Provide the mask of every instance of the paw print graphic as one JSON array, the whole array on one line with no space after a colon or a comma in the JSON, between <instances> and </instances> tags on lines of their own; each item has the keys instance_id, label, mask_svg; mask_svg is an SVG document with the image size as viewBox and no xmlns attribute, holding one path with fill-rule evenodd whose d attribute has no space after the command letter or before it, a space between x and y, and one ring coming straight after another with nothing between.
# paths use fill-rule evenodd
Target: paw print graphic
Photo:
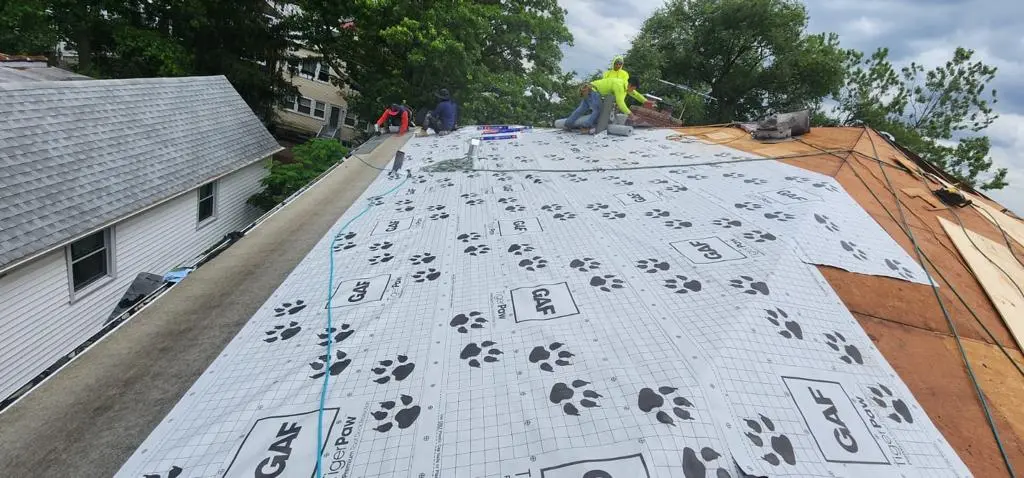
<instances>
[{"instance_id":1,"label":"paw print graphic","mask_svg":"<svg viewBox=\"0 0 1024 478\"><path fill-rule=\"evenodd\" d=\"M725 229L729 229L734 227L738 227L742 226L742 222L738 220L734 220L729 218L719 218L712 221L712 224L719 226Z\"/></svg>"},{"instance_id":2,"label":"paw print graphic","mask_svg":"<svg viewBox=\"0 0 1024 478\"><path fill-rule=\"evenodd\" d=\"M702 290L702 283L696 279L689 279L688 277L681 275L677 275L673 278L665 279L662 285L678 294L684 294L692 292L698 292Z\"/></svg>"},{"instance_id":3,"label":"paw print graphic","mask_svg":"<svg viewBox=\"0 0 1024 478\"><path fill-rule=\"evenodd\" d=\"M849 241L843 240L839 242L843 249L851 253L853 257L859 260L864 261L868 259L866 252L859 248L856 243Z\"/></svg>"},{"instance_id":4,"label":"paw print graphic","mask_svg":"<svg viewBox=\"0 0 1024 478\"><path fill-rule=\"evenodd\" d=\"M768 219L770 219L782 222L786 222L792 220L796 218L794 215L780 211L775 211L773 212L765 213L763 216Z\"/></svg>"},{"instance_id":5,"label":"paw print graphic","mask_svg":"<svg viewBox=\"0 0 1024 478\"><path fill-rule=\"evenodd\" d=\"M428 218L435 221L440 220L449 218L450 216L448 213L445 212L432 214Z\"/></svg>"},{"instance_id":6,"label":"paw print graphic","mask_svg":"<svg viewBox=\"0 0 1024 478\"><path fill-rule=\"evenodd\" d=\"M712 464L721 458L721 454L712 448L708 447L702 447L699 457L693 448L685 447L683 453L682 467L683 469L683 478L705 478L709 465L717 468L715 474L716 478L732 478L728 470L720 465L727 465L723 463Z\"/></svg>"},{"instance_id":7,"label":"paw print graphic","mask_svg":"<svg viewBox=\"0 0 1024 478\"><path fill-rule=\"evenodd\" d=\"M421 410L420 405L412 405L414 400L411 396L402 394L399 399L400 405L394 401L389 401L379 402L379 410L372 412L371 416L377 421L378 425L372 429L383 433L389 431L396 427L399 429L405 429L411 426L416 420L420 414Z\"/></svg>"},{"instance_id":8,"label":"paw print graphic","mask_svg":"<svg viewBox=\"0 0 1024 478\"><path fill-rule=\"evenodd\" d=\"M656 390L646 387L640 390L637 401L638 408L645 413L649 413L657 409L655 417L659 423L675 426L675 420L672 415L682 420L694 420L688 408L695 406L689 400L676 394L677 388L669 386L661 386ZM671 399L671 415L666 411L661 408L665 406L665 397L675 394L677 395Z\"/></svg>"},{"instance_id":9,"label":"paw print graphic","mask_svg":"<svg viewBox=\"0 0 1024 478\"><path fill-rule=\"evenodd\" d=\"M686 176L689 179L696 180L698 181L708 179L709 177L705 175L698 174L695 174Z\"/></svg>"},{"instance_id":10,"label":"paw print graphic","mask_svg":"<svg viewBox=\"0 0 1024 478\"><path fill-rule=\"evenodd\" d=\"M567 221L571 219L576 219L577 215L571 212L563 212L565 213L560 212L553 215L552 218L562 221Z\"/></svg>"},{"instance_id":11,"label":"paw print graphic","mask_svg":"<svg viewBox=\"0 0 1024 478\"><path fill-rule=\"evenodd\" d=\"M770 233L758 230L752 230L743 234L743 237L749 240L753 240L754 242L761 243L768 241L773 241L778 240L776 236Z\"/></svg>"},{"instance_id":12,"label":"paw print graphic","mask_svg":"<svg viewBox=\"0 0 1024 478\"><path fill-rule=\"evenodd\" d=\"M521 212L527 209L526 208L526 207L522 205L510 205L505 207L504 210L510 212Z\"/></svg>"},{"instance_id":13,"label":"paw print graphic","mask_svg":"<svg viewBox=\"0 0 1024 478\"><path fill-rule=\"evenodd\" d=\"M389 253L385 253L381 255L372 256L369 260L370 265L376 265L385 263L390 261L394 259L393 255Z\"/></svg>"},{"instance_id":14,"label":"paw print graphic","mask_svg":"<svg viewBox=\"0 0 1024 478\"><path fill-rule=\"evenodd\" d=\"M609 292L614 289L620 289L624 288L624 283L622 280L611 274L601 276L595 275L589 281L590 285L606 292Z\"/></svg>"},{"instance_id":15,"label":"paw print graphic","mask_svg":"<svg viewBox=\"0 0 1024 478\"><path fill-rule=\"evenodd\" d=\"M412 264L417 265L427 264L431 263L436 260L436 256L435 256L428 252L420 254L415 254L409 259Z\"/></svg>"},{"instance_id":16,"label":"paw print graphic","mask_svg":"<svg viewBox=\"0 0 1024 478\"><path fill-rule=\"evenodd\" d=\"M601 214L605 219L614 220L621 219L626 217L625 213L614 211L608 211Z\"/></svg>"},{"instance_id":17,"label":"paw print graphic","mask_svg":"<svg viewBox=\"0 0 1024 478\"><path fill-rule=\"evenodd\" d=\"M486 254L490 252L489 246L482 244L475 245L471 245L465 248L463 252L471 256L477 256Z\"/></svg>"},{"instance_id":18,"label":"paw print graphic","mask_svg":"<svg viewBox=\"0 0 1024 478\"><path fill-rule=\"evenodd\" d=\"M517 203L518 199L514 197L503 197L498 199L498 203L503 204L510 204Z\"/></svg>"},{"instance_id":19,"label":"paw print graphic","mask_svg":"<svg viewBox=\"0 0 1024 478\"><path fill-rule=\"evenodd\" d=\"M309 378L317 379L322 377L329 373L332 376L336 376L343 372L351 363L351 359L347 358L347 354L340 350L335 351L335 360L331 360L329 365L327 365L329 356L325 354L317 357L317 359L309 363L314 372Z\"/></svg>"},{"instance_id":20,"label":"paw print graphic","mask_svg":"<svg viewBox=\"0 0 1024 478\"><path fill-rule=\"evenodd\" d=\"M827 346L837 352L841 352L840 360L848 364L855 364L863 365L863 359L862 355L857 347L848 343L846 338L837 331L831 333L825 333L826 343Z\"/></svg>"},{"instance_id":21,"label":"paw print graphic","mask_svg":"<svg viewBox=\"0 0 1024 478\"><path fill-rule=\"evenodd\" d=\"M282 341L287 340L293 337L301 331L301 326L295 321L291 321L287 324L275 325L272 329L265 332L266 338L262 339L266 342L271 343L280 340Z\"/></svg>"},{"instance_id":22,"label":"paw print graphic","mask_svg":"<svg viewBox=\"0 0 1024 478\"><path fill-rule=\"evenodd\" d=\"M373 382L380 384L385 384L391 381L401 381L408 377L413 371L415 367L414 363L409 361L407 355L398 355L395 360L388 359L378 362L378 366L371 369L372 373L378 376Z\"/></svg>"},{"instance_id":23,"label":"paw print graphic","mask_svg":"<svg viewBox=\"0 0 1024 478\"><path fill-rule=\"evenodd\" d=\"M826 182L822 181L823 182L816 182L811 185L816 188L820 188L832 192L838 192L838 188L830 182Z\"/></svg>"},{"instance_id":24,"label":"paw print graphic","mask_svg":"<svg viewBox=\"0 0 1024 478\"><path fill-rule=\"evenodd\" d=\"M561 211L563 208L563 206L559 204L555 203L551 204L541 205L541 210L549 212L554 211Z\"/></svg>"},{"instance_id":25,"label":"paw print graphic","mask_svg":"<svg viewBox=\"0 0 1024 478\"><path fill-rule=\"evenodd\" d=\"M763 207L761 204L750 202L744 202L740 203L733 204L735 208L740 209L751 211L757 210Z\"/></svg>"},{"instance_id":26,"label":"paw print graphic","mask_svg":"<svg viewBox=\"0 0 1024 478\"><path fill-rule=\"evenodd\" d=\"M688 221L678 220L667 220L663 223L666 227L677 230L680 229L692 227L692 223Z\"/></svg>"},{"instance_id":27,"label":"paw print graphic","mask_svg":"<svg viewBox=\"0 0 1024 478\"><path fill-rule=\"evenodd\" d=\"M293 315L307 307L303 300L300 299L293 302L284 302L279 306L274 308L274 317L282 317L288 315Z\"/></svg>"},{"instance_id":28,"label":"paw print graphic","mask_svg":"<svg viewBox=\"0 0 1024 478\"><path fill-rule=\"evenodd\" d=\"M412 277L415 282L420 283L427 281L433 281L439 278L441 274L440 271L433 268L428 268L427 270L423 270L415 272Z\"/></svg>"},{"instance_id":29,"label":"paw print graphic","mask_svg":"<svg viewBox=\"0 0 1024 478\"><path fill-rule=\"evenodd\" d=\"M657 209L653 209L653 210L645 212L645 217L658 218L670 217L670 212L665 210Z\"/></svg>"},{"instance_id":30,"label":"paw print graphic","mask_svg":"<svg viewBox=\"0 0 1024 478\"><path fill-rule=\"evenodd\" d=\"M774 434L776 428L773 422L766 416L759 414L759 419L745 419L744 421L748 430L745 435L753 445L763 450L766 445L763 434L770 434L769 441L771 450L761 457L762 459L774 466L779 466L783 461L790 465L795 465L796 461L793 447L789 438L783 434Z\"/></svg>"},{"instance_id":31,"label":"paw print graphic","mask_svg":"<svg viewBox=\"0 0 1024 478\"><path fill-rule=\"evenodd\" d=\"M679 192L683 192L688 191L688 187L681 185L673 185L665 188L664 189L665 191L678 193Z\"/></svg>"},{"instance_id":32,"label":"paw print graphic","mask_svg":"<svg viewBox=\"0 0 1024 478\"><path fill-rule=\"evenodd\" d=\"M453 317L449 323L450 327L455 328L460 333L464 334L469 332L469 329L483 329L488 321L484 318L480 312L476 311L472 311L467 314L460 313Z\"/></svg>"},{"instance_id":33,"label":"paw print graphic","mask_svg":"<svg viewBox=\"0 0 1024 478\"><path fill-rule=\"evenodd\" d=\"M570 359L575 355L563 348L564 344L557 342L552 342L546 346L542 345L535 346L531 351L528 358L531 364L539 364L539 368L544 371L553 372L554 368L552 364L559 366L567 366L571 365ZM556 355L552 361L552 354Z\"/></svg>"},{"instance_id":34,"label":"paw print graphic","mask_svg":"<svg viewBox=\"0 0 1024 478\"><path fill-rule=\"evenodd\" d=\"M484 201L485 200L477 198L479 199L471 199L466 201L465 204L471 206L479 205L484 203Z\"/></svg>"},{"instance_id":35,"label":"paw print graphic","mask_svg":"<svg viewBox=\"0 0 1024 478\"><path fill-rule=\"evenodd\" d=\"M524 243L520 244L511 244L507 250L507 252L517 256L521 256L525 254L533 251L535 249L529 244Z\"/></svg>"},{"instance_id":36,"label":"paw print graphic","mask_svg":"<svg viewBox=\"0 0 1024 478\"><path fill-rule=\"evenodd\" d=\"M778 334L788 339L803 339L803 332L799 323L794 320L786 320L790 318L783 309L776 307L774 310L770 309L764 309L766 314L765 319L779 329Z\"/></svg>"},{"instance_id":37,"label":"paw print graphic","mask_svg":"<svg viewBox=\"0 0 1024 478\"><path fill-rule=\"evenodd\" d=\"M334 239L333 248L334 252L338 252L343 250L347 250L356 247L356 243L352 241L356 236L357 234L353 232L349 232L347 233L340 233L336 234Z\"/></svg>"},{"instance_id":38,"label":"paw print graphic","mask_svg":"<svg viewBox=\"0 0 1024 478\"><path fill-rule=\"evenodd\" d=\"M594 270L600 269L600 263L593 258L585 257L581 259L574 259L569 262L569 267L577 270L581 272L588 272Z\"/></svg>"},{"instance_id":39,"label":"paw print graphic","mask_svg":"<svg viewBox=\"0 0 1024 478\"><path fill-rule=\"evenodd\" d=\"M432 212L436 212L441 211L446 209L446 205L432 205L427 207L427 210Z\"/></svg>"},{"instance_id":40,"label":"paw print graphic","mask_svg":"<svg viewBox=\"0 0 1024 478\"><path fill-rule=\"evenodd\" d=\"M901 399L894 399L892 391L884 385L878 383L878 387L868 387L873 396L871 398L880 408L887 409L891 408L894 412L887 415L887 417L897 423L913 423L914 419L907 404Z\"/></svg>"},{"instance_id":41,"label":"paw print graphic","mask_svg":"<svg viewBox=\"0 0 1024 478\"><path fill-rule=\"evenodd\" d=\"M379 196L374 196L367 198L368 201L371 206L379 206L383 204L383 198Z\"/></svg>"},{"instance_id":42,"label":"paw print graphic","mask_svg":"<svg viewBox=\"0 0 1024 478\"><path fill-rule=\"evenodd\" d=\"M741 178L745 177L745 174L733 172L729 172L731 173L726 173L722 174L723 177L730 178Z\"/></svg>"},{"instance_id":43,"label":"paw print graphic","mask_svg":"<svg viewBox=\"0 0 1024 478\"><path fill-rule=\"evenodd\" d=\"M476 193L464 193L459 195L459 197L463 199L470 199L477 198L479 195Z\"/></svg>"},{"instance_id":44,"label":"paw print graphic","mask_svg":"<svg viewBox=\"0 0 1024 478\"><path fill-rule=\"evenodd\" d=\"M613 182L614 185L625 186L630 186L634 185L634 182L625 179L621 179Z\"/></svg>"},{"instance_id":45,"label":"paw print graphic","mask_svg":"<svg viewBox=\"0 0 1024 478\"><path fill-rule=\"evenodd\" d=\"M885 263L887 267L896 272L904 279L911 279L915 278L913 272L908 268L902 265L900 261L896 259L885 259Z\"/></svg>"},{"instance_id":46,"label":"paw print graphic","mask_svg":"<svg viewBox=\"0 0 1024 478\"><path fill-rule=\"evenodd\" d=\"M831 221L829 217L825 215L821 214L814 214L814 219L820 224L824 225L826 229L832 232L839 232L840 229L838 225Z\"/></svg>"},{"instance_id":47,"label":"paw print graphic","mask_svg":"<svg viewBox=\"0 0 1024 478\"><path fill-rule=\"evenodd\" d=\"M744 183L756 185L763 185L768 183L768 181L764 179L760 178L748 178L743 181Z\"/></svg>"},{"instance_id":48,"label":"paw print graphic","mask_svg":"<svg viewBox=\"0 0 1024 478\"><path fill-rule=\"evenodd\" d=\"M372 251L377 251L390 249L393 245L393 243L386 241L381 242L372 244L369 248Z\"/></svg>"},{"instance_id":49,"label":"paw print graphic","mask_svg":"<svg viewBox=\"0 0 1024 478\"><path fill-rule=\"evenodd\" d=\"M667 262L652 258L649 258L636 261L636 267L647 273L656 273L660 271L667 271L671 268Z\"/></svg>"},{"instance_id":50,"label":"paw print graphic","mask_svg":"<svg viewBox=\"0 0 1024 478\"><path fill-rule=\"evenodd\" d=\"M586 205L586 208L592 211L597 211L607 209L609 208L609 206L605 204L599 203L594 203Z\"/></svg>"},{"instance_id":51,"label":"paw print graphic","mask_svg":"<svg viewBox=\"0 0 1024 478\"><path fill-rule=\"evenodd\" d=\"M574 173L567 173L562 175L562 177L566 178L570 181L576 183L588 181L588 178L578 175Z\"/></svg>"},{"instance_id":52,"label":"paw print graphic","mask_svg":"<svg viewBox=\"0 0 1024 478\"><path fill-rule=\"evenodd\" d=\"M446 188L454 186L455 184L451 179L447 178L441 178L443 179L439 179L437 183L440 188Z\"/></svg>"},{"instance_id":53,"label":"paw print graphic","mask_svg":"<svg viewBox=\"0 0 1024 478\"><path fill-rule=\"evenodd\" d=\"M798 183L800 184L809 182L810 180L809 178L796 176L788 176L784 178L784 179L788 181Z\"/></svg>"},{"instance_id":54,"label":"paw print graphic","mask_svg":"<svg viewBox=\"0 0 1024 478\"><path fill-rule=\"evenodd\" d=\"M544 183L544 180L539 177L535 175L530 174L526 174L524 178L536 184L540 184Z\"/></svg>"},{"instance_id":55,"label":"paw print graphic","mask_svg":"<svg viewBox=\"0 0 1024 478\"><path fill-rule=\"evenodd\" d=\"M729 280L730 286L738 289L742 289L743 293L751 295L764 295L766 296L770 294L770 290L767 284L762 281L757 281L750 276L743 275L737 279Z\"/></svg>"},{"instance_id":56,"label":"paw print graphic","mask_svg":"<svg viewBox=\"0 0 1024 478\"><path fill-rule=\"evenodd\" d=\"M666 179L662 178L658 178L648 181L652 184L666 184L670 182Z\"/></svg>"},{"instance_id":57,"label":"paw print graphic","mask_svg":"<svg viewBox=\"0 0 1024 478\"><path fill-rule=\"evenodd\" d=\"M532 272L533 271L547 267L548 260L544 259L539 256L534 256L531 258L524 258L518 262L518 266Z\"/></svg>"},{"instance_id":58,"label":"paw print graphic","mask_svg":"<svg viewBox=\"0 0 1024 478\"><path fill-rule=\"evenodd\" d=\"M585 408L594 408L600 406L597 400L603 396L587 387L591 383L583 380L577 379L571 382L571 386L563 382L559 382L553 385L549 393L549 400L556 405L560 404L564 414L574 416L580 416L579 409L576 404ZM581 396L584 397L577 402L573 399ZM580 392L579 396L576 392Z\"/></svg>"},{"instance_id":59,"label":"paw print graphic","mask_svg":"<svg viewBox=\"0 0 1024 478\"><path fill-rule=\"evenodd\" d=\"M178 466L174 465L168 471L166 478L179 478L185 469ZM162 472L160 473L144 474L142 478L164 478Z\"/></svg>"},{"instance_id":60,"label":"paw print graphic","mask_svg":"<svg viewBox=\"0 0 1024 478\"><path fill-rule=\"evenodd\" d=\"M399 200L395 202L395 206L400 206L409 205L413 203L413 201L409 199L402 199L404 200Z\"/></svg>"},{"instance_id":61,"label":"paw print graphic","mask_svg":"<svg viewBox=\"0 0 1024 478\"><path fill-rule=\"evenodd\" d=\"M464 233L457 235L456 239L464 243L467 243L481 239L481 234L474 232Z\"/></svg>"},{"instance_id":62,"label":"paw print graphic","mask_svg":"<svg viewBox=\"0 0 1024 478\"><path fill-rule=\"evenodd\" d=\"M422 184L427 182L427 177L424 175L416 175L413 181L414 184Z\"/></svg>"},{"instance_id":63,"label":"paw print graphic","mask_svg":"<svg viewBox=\"0 0 1024 478\"><path fill-rule=\"evenodd\" d=\"M484 341L479 344L472 342L465 346L460 353L460 358L467 361L470 367L481 368L481 360L485 363L493 363L499 361L498 356L504 353L495 347L496 343L492 341Z\"/></svg>"},{"instance_id":64,"label":"paw print graphic","mask_svg":"<svg viewBox=\"0 0 1024 478\"><path fill-rule=\"evenodd\" d=\"M409 204L413 202L410 200L403 200L395 203L399 206L395 208L395 212L407 212L411 211L415 209L415 207Z\"/></svg>"},{"instance_id":65,"label":"paw print graphic","mask_svg":"<svg viewBox=\"0 0 1024 478\"><path fill-rule=\"evenodd\" d=\"M342 342L353 334L356 330L351 329L351 324L343 323L337 328L335 327L325 328L323 332L317 334L317 336L320 341L318 345L323 346L327 346L329 341L335 344Z\"/></svg>"}]
</instances>

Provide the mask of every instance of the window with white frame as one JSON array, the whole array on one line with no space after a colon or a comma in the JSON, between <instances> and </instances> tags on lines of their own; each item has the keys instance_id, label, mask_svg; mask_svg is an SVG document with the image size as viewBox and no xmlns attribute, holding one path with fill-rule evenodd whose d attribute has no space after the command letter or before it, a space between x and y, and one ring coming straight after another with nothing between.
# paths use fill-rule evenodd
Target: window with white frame
<instances>
[{"instance_id":1,"label":"window with white frame","mask_svg":"<svg viewBox=\"0 0 1024 478\"><path fill-rule=\"evenodd\" d=\"M307 115L311 114L311 108L312 100L308 98L303 97L299 97L297 102L297 106L296 111Z\"/></svg>"},{"instance_id":2,"label":"window with white frame","mask_svg":"<svg viewBox=\"0 0 1024 478\"><path fill-rule=\"evenodd\" d=\"M330 82L330 66L322 62L318 64L317 80L324 82Z\"/></svg>"},{"instance_id":3,"label":"window with white frame","mask_svg":"<svg viewBox=\"0 0 1024 478\"><path fill-rule=\"evenodd\" d=\"M314 104L313 116L317 118L325 118L326 104L322 102L316 101Z\"/></svg>"},{"instance_id":4,"label":"window with white frame","mask_svg":"<svg viewBox=\"0 0 1024 478\"><path fill-rule=\"evenodd\" d=\"M198 196L197 201L198 205L197 216L199 223L215 218L216 206L216 181L198 187Z\"/></svg>"},{"instance_id":5,"label":"window with white frame","mask_svg":"<svg viewBox=\"0 0 1024 478\"><path fill-rule=\"evenodd\" d=\"M67 246L67 259L69 268L72 291L77 292L105 277L110 276L113 268L112 243L112 228L107 228L82 238Z\"/></svg>"},{"instance_id":6,"label":"window with white frame","mask_svg":"<svg viewBox=\"0 0 1024 478\"><path fill-rule=\"evenodd\" d=\"M346 116L343 122L344 125L352 127L355 127L357 123L357 119L355 117L351 116Z\"/></svg>"}]
</instances>

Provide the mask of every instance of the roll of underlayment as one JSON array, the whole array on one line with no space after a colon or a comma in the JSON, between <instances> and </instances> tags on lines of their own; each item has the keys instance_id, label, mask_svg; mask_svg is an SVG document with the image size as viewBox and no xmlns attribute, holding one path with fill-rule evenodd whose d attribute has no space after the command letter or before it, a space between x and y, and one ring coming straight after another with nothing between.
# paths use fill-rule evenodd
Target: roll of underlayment
<instances>
[{"instance_id":1,"label":"roll of underlayment","mask_svg":"<svg viewBox=\"0 0 1024 478\"><path fill-rule=\"evenodd\" d=\"M559 129L564 128L567 118L561 118L563 119L558 119L554 121L554 127Z\"/></svg>"},{"instance_id":2,"label":"roll of underlayment","mask_svg":"<svg viewBox=\"0 0 1024 478\"><path fill-rule=\"evenodd\" d=\"M617 124L609 124L607 130L608 134L612 135L621 136L628 136L632 134L633 130L633 126L629 126Z\"/></svg>"}]
</instances>

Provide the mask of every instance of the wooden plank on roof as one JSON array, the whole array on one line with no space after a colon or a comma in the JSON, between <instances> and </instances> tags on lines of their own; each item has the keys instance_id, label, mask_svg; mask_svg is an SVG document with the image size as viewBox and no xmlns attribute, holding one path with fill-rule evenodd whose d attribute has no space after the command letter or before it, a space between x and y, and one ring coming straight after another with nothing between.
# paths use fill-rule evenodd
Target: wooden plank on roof
<instances>
[{"instance_id":1,"label":"wooden plank on roof","mask_svg":"<svg viewBox=\"0 0 1024 478\"><path fill-rule=\"evenodd\" d=\"M1006 214L975 197L972 201L974 207L978 209L982 216L986 217L989 221L1001 227L1006 233L1020 244L1024 246L1024 222L1014 218Z\"/></svg>"},{"instance_id":2,"label":"wooden plank on roof","mask_svg":"<svg viewBox=\"0 0 1024 478\"><path fill-rule=\"evenodd\" d=\"M1024 342L1024 292L1024 268L1007 247L959 225L938 217L940 223L962 256L1000 314L1020 348Z\"/></svg>"},{"instance_id":3,"label":"wooden plank on roof","mask_svg":"<svg viewBox=\"0 0 1024 478\"><path fill-rule=\"evenodd\" d=\"M937 199L932 192L922 188L904 188L900 190L907 196L922 199L933 207L939 209L944 209L947 207Z\"/></svg>"}]
</instances>

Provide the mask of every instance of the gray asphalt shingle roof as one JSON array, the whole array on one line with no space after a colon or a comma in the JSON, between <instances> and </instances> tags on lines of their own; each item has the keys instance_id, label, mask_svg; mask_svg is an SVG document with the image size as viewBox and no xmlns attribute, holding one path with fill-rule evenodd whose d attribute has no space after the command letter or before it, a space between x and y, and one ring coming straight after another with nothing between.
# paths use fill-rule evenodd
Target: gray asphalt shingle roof
<instances>
[{"instance_id":1,"label":"gray asphalt shingle roof","mask_svg":"<svg viewBox=\"0 0 1024 478\"><path fill-rule=\"evenodd\" d=\"M57 247L73 238L192 189L214 178L241 168L281 149L225 77L202 77L49 82L0 83L0 191L0 269L38 253Z\"/></svg>"}]
</instances>

